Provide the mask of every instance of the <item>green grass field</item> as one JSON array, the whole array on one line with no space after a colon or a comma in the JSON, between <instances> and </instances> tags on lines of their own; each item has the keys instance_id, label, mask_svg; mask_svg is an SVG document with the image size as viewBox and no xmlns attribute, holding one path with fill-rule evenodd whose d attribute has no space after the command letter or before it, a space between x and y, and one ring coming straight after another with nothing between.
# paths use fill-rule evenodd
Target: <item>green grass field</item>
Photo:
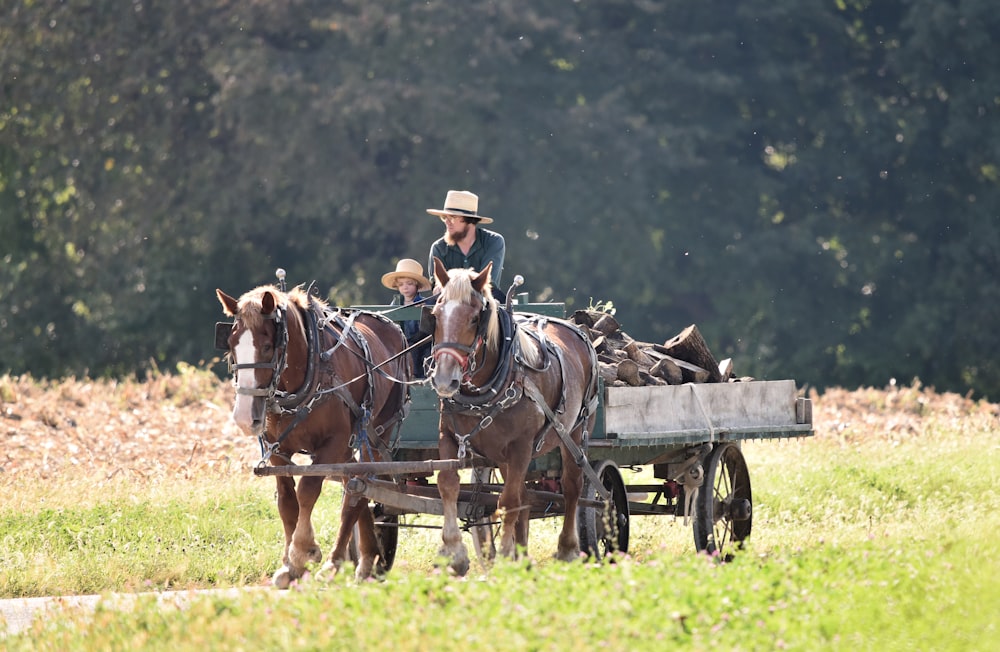
<instances>
[{"instance_id":1,"label":"green grass field","mask_svg":"<svg viewBox=\"0 0 1000 652\"><path fill-rule=\"evenodd\" d=\"M395 567L385 580L357 583L346 572L334 578L309 578L288 591L262 589L235 596L190 596L184 608L164 607L152 596L129 607L114 606L110 593L266 584L280 557L281 535L270 480L255 478L238 465L180 481L143 483L116 477L95 487L85 478L63 478L51 484L13 482L4 475L0 500L0 597L96 593L110 596L97 613L61 608L1 642L6 650L236 650L240 649L539 650L787 649L882 650L993 650L1000 635L1000 551L993 534L1000 530L997 493L1000 452L997 406L964 402L961 410L911 401L884 406L876 395L859 397L863 409L846 416L831 410L816 438L748 443L744 447L754 491L754 529L747 547L728 565L694 554L690 528L669 517L633 517L630 554L611 563L561 563L551 560L558 521L533 521L529 562L498 562L489 569L475 566L466 579L454 578L436 566L437 529L403 530ZM337 485L327 484L316 521L319 540L328 554L337 528ZM432 516L408 521L433 525Z\"/></svg>"}]
</instances>

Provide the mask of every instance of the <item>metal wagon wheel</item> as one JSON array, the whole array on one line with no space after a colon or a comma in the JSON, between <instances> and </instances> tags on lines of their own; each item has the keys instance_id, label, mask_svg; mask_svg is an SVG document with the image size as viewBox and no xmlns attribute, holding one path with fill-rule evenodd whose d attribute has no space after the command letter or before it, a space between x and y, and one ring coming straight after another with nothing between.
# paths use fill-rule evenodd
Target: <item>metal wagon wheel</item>
<instances>
[{"instance_id":1,"label":"metal wagon wheel","mask_svg":"<svg viewBox=\"0 0 1000 652\"><path fill-rule=\"evenodd\" d=\"M710 455L704 478L704 482L695 502L695 518L693 526L694 540L697 551L719 556L721 560L728 561L732 559L734 549L742 549L743 541L750 535L752 523L752 500L751 485L747 466L738 443L726 442L716 446Z\"/></svg>"},{"instance_id":2,"label":"metal wagon wheel","mask_svg":"<svg viewBox=\"0 0 1000 652\"><path fill-rule=\"evenodd\" d=\"M602 512L592 507L579 507L577 513L581 551L596 559L601 559L613 552L627 552L629 536L629 518L628 495L617 464L612 460L594 461L592 465L603 486L610 491L609 500ZM588 500L599 500L599 495L591 480L584 476L584 483L581 498Z\"/></svg>"},{"instance_id":3,"label":"metal wagon wheel","mask_svg":"<svg viewBox=\"0 0 1000 652\"><path fill-rule=\"evenodd\" d=\"M391 570L395 559L398 541L399 521L399 516L385 513L384 505L380 503L375 503L372 508L375 521L375 533L379 551L374 570L375 576L383 576ZM352 561L357 564L360 556L357 543L359 535L359 525L354 525L354 532L348 548L348 553Z\"/></svg>"}]
</instances>

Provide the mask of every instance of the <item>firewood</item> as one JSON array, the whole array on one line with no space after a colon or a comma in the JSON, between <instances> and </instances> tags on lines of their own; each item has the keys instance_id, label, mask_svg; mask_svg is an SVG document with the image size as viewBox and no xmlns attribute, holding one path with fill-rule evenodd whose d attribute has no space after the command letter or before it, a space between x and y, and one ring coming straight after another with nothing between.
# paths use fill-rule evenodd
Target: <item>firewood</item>
<instances>
[{"instance_id":1,"label":"firewood","mask_svg":"<svg viewBox=\"0 0 1000 652\"><path fill-rule=\"evenodd\" d=\"M642 382L642 384L647 386L652 385L664 385L669 384L664 380L654 376L647 372L640 369L638 373L639 377Z\"/></svg>"},{"instance_id":2,"label":"firewood","mask_svg":"<svg viewBox=\"0 0 1000 652\"><path fill-rule=\"evenodd\" d=\"M617 365L614 365L603 362L598 363L600 377L604 380L605 385L609 385L618 379Z\"/></svg>"},{"instance_id":3,"label":"firewood","mask_svg":"<svg viewBox=\"0 0 1000 652\"><path fill-rule=\"evenodd\" d=\"M719 381L711 381L712 375L709 371L701 368L693 369L682 367L682 378L684 382L696 383L717 382Z\"/></svg>"},{"instance_id":4,"label":"firewood","mask_svg":"<svg viewBox=\"0 0 1000 652\"><path fill-rule=\"evenodd\" d=\"M616 377L632 386L641 386L643 383L639 376L639 369L638 364L627 358L618 363Z\"/></svg>"},{"instance_id":5,"label":"firewood","mask_svg":"<svg viewBox=\"0 0 1000 652\"><path fill-rule=\"evenodd\" d=\"M594 323L593 328L598 331L607 336L620 330L620 323L612 316L608 314L604 314Z\"/></svg>"},{"instance_id":6,"label":"firewood","mask_svg":"<svg viewBox=\"0 0 1000 652\"><path fill-rule=\"evenodd\" d=\"M576 310L571 317L571 321L576 324L589 328L593 326L594 320L590 313L585 310Z\"/></svg>"},{"instance_id":7,"label":"firewood","mask_svg":"<svg viewBox=\"0 0 1000 652\"><path fill-rule=\"evenodd\" d=\"M662 349L657 349L676 358L683 360L698 366L702 369L708 371L707 382L720 382L724 380L719 370L719 365L711 353L696 325L691 324L675 337L665 342Z\"/></svg>"},{"instance_id":8,"label":"firewood","mask_svg":"<svg viewBox=\"0 0 1000 652\"><path fill-rule=\"evenodd\" d=\"M735 375L733 369L733 362L731 358L727 358L719 363L719 369L721 377L725 381L732 379Z\"/></svg>"},{"instance_id":9,"label":"firewood","mask_svg":"<svg viewBox=\"0 0 1000 652\"><path fill-rule=\"evenodd\" d=\"M682 372L679 366L672 361L669 357L664 357L655 363L650 370L651 375L660 377L665 380L671 385L677 385L682 384L683 380Z\"/></svg>"},{"instance_id":10,"label":"firewood","mask_svg":"<svg viewBox=\"0 0 1000 652\"><path fill-rule=\"evenodd\" d=\"M609 350L598 353L598 360L603 363L612 365L616 367L620 360L620 358L615 355L613 351Z\"/></svg>"},{"instance_id":11,"label":"firewood","mask_svg":"<svg viewBox=\"0 0 1000 652\"><path fill-rule=\"evenodd\" d=\"M622 349L629 358L642 366L649 367L652 363L640 347L634 340L626 344Z\"/></svg>"}]
</instances>

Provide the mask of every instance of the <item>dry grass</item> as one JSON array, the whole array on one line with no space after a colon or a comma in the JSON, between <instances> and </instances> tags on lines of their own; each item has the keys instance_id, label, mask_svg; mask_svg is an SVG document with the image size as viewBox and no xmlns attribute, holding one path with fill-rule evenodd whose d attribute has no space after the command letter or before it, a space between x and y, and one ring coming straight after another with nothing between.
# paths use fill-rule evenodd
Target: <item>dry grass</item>
<instances>
[{"instance_id":1,"label":"dry grass","mask_svg":"<svg viewBox=\"0 0 1000 652\"><path fill-rule=\"evenodd\" d=\"M70 378L59 381L38 380L28 376L0 376L0 486L20 486L22 494L31 480L47 480L37 491L56 491L60 486L71 492L79 487L114 486L134 480L157 483L183 479L204 479L227 475L230 479L253 477L245 470L259 459L257 442L244 436L231 421L232 385L206 370L182 365L174 374L158 374L147 380L98 380ZM857 448L861 446L899 446L946 431L974 437L996 430L1000 421L1000 406L951 393L939 393L915 381L907 386L829 390L820 395L812 393L816 437L801 441L801 445Z\"/></svg>"},{"instance_id":2,"label":"dry grass","mask_svg":"<svg viewBox=\"0 0 1000 652\"><path fill-rule=\"evenodd\" d=\"M159 480L213 473L256 461L256 441L248 441L230 419L233 391L230 384L205 371L183 366L176 374L156 376L143 382L132 379L118 381L68 378L57 382L37 380L29 376L0 376L0 484L16 479L69 479L73 476L99 482L121 476Z\"/></svg>"}]
</instances>

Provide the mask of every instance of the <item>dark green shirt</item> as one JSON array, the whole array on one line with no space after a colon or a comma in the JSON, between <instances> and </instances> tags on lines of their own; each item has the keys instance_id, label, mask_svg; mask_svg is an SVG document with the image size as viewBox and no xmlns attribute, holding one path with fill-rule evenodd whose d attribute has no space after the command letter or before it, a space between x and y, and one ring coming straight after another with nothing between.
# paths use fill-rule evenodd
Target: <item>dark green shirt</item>
<instances>
[{"instance_id":1,"label":"dark green shirt","mask_svg":"<svg viewBox=\"0 0 1000 652\"><path fill-rule=\"evenodd\" d=\"M480 272L489 262L493 261L493 267L491 273L491 283L493 287L499 290L505 254L505 240L499 233L476 227L476 237L467 255L462 253L461 249L456 245L448 245L443 237L434 242L431 248L428 261L428 277L434 279L434 271L433 258L437 257L441 259L446 269L463 268L471 268Z\"/></svg>"}]
</instances>

